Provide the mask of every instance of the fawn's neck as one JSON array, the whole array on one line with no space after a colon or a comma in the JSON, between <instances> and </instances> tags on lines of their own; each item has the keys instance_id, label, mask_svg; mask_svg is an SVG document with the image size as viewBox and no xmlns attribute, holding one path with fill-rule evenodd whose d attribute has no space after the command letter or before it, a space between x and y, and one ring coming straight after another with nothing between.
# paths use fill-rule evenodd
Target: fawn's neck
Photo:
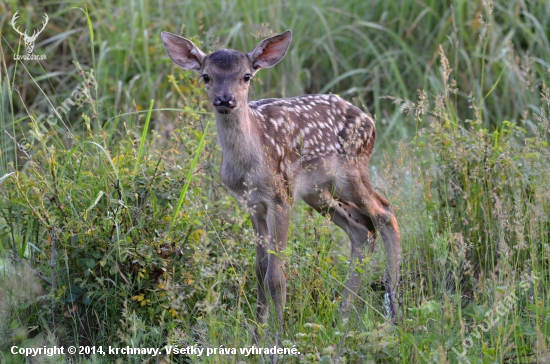
<instances>
[{"instance_id":1,"label":"fawn's neck","mask_svg":"<svg viewBox=\"0 0 550 364\"><path fill-rule=\"evenodd\" d=\"M246 103L229 114L221 114L215 112L218 138L223 154L223 159L224 163L230 163L245 169L249 169L256 165L260 157L261 149L258 138L257 127L252 119L253 117L247 104Z\"/></svg>"}]
</instances>

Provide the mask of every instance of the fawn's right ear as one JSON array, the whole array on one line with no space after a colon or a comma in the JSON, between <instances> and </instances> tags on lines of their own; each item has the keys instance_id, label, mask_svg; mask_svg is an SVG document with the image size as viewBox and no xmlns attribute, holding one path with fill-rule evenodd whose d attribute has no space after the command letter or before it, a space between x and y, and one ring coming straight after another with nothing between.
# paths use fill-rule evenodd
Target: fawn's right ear
<instances>
[{"instance_id":1,"label":"fawn's right ear","mask_svg":"<svg viewBox=\"0 0 550 364\"><path fill-rule=\"evenodd\" d=\"M161 35L164 45L166 51L171 60L178 66L184 69L198 71L202 68L203 62L206 56L194 43L187 39L168 32L162 32Z\"/></svg>"}]
</instances>

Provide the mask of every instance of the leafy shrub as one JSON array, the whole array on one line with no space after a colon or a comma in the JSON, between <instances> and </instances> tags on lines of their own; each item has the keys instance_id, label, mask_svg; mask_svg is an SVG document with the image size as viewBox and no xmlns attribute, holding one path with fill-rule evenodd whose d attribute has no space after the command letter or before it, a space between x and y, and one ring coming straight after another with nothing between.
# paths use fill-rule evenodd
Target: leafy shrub
<instances>
[{"instance_id":1,"label":"leafy shrub","mask_svg":"<svg viewBox=\"0 0 550 364\"><path fill-rule=\"evenodd\" d=\"M36 120L31 123L35 143L26 149L27 168L6 177L0 195L3 207L2 218L7 226L23 226L18 234L6 235L13 250L8 255L17 264L32 267L26 274L41 278L47 293L36 299L20 300L13 279L20 275L13 271L2 276L2 292L6 297L2 322L15 322L12 328L31 326L42 320L43 329L53 330L63 345L75 344L75 339L82 345L128 344L131 338L145 346L148 340L160 347L165 344L167 330L182 323L189 324L233 296L241 287L242 270L250 266L249 245L255 243L249 229L241 229L242 218L232 223L222 218L216 218L216 211L234 210L235 202L226 198L212 200L203 193L211 177L203 172L209 167L206 162L197 168L192 161L197 152L212 152L212 129L203 129L210 116L204 109L195 110L187 109L179 114L183 129L177 129L165 140L157 133L153 139L139 138L129 130L115 143L108 144L106 130L89 127L87 136L78 137L66 148L55 133L43 134ZM195 97L197 105L202 105L193 81L184 78L187 103ZM27 335L20 337L12 329L2 328L11 332L0 349L4 350L27 339ZM154 328L160 333L155 337L134 335L146 328ZM173 87L179 87L175 79L170 78ZM145 121L145 129L149 124L149 116ZM32 289L28 294L39 295ZM30 315L19 315L26 310ZM31 339L38 331L28 335ZM214 189L210 194L219 195Z\"/></svg>"}]
</instances>

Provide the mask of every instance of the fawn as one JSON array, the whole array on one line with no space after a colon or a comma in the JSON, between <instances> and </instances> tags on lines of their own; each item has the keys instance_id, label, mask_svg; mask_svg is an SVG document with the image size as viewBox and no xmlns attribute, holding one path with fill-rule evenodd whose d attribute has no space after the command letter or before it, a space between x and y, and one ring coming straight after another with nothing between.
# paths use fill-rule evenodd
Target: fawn
<instances>
[{"instance_id":1,"label":"fawn","mask_svg":"<svg viewBox=\"0 0 550 364\"><path fill-rule=\"evenodd\" d=\"M389 273L386 282L392 320L395 324L399 308L397 293L401 255L400 236L396 219L388 201L376 193L370 182L368 164L375 140L375 125L373 120L359 109L335 95L306 95L284 99L270 99L248 102L250 81L259 69L272 67L284 57L291 42L291 30L263 40L248 55L236 50L221 49L207 55L188 39L164 31L161 36L169 58L180 68L197 72L203 80L214 108L218 139L222 149L221 178L232 195L239 201L245 201L250 212L252 224L259 237L255 268L258 281L257 306L257 319L261 325L267 322L268 310L267 297L271 297L275 310L279 329L283 330L283 315L286 299L286 279L284 271L284 261L279 253L286 248L293 203L300 198L321 214L330 216L333 222L347 233L351 241L352 268L345 286L341 309L344 315L349 311L360 285L361 276L353 266L363 261L366 248L373 252L377 230L381 235L384 242Z\"/></svg>"}]
</instances>

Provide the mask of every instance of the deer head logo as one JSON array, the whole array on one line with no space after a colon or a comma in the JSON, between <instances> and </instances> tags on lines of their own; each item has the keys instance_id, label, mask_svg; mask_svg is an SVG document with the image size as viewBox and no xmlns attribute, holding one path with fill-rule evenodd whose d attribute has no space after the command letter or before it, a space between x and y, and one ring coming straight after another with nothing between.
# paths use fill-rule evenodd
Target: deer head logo
<instances>
[{"instance_id":1,"label":"deer head logo","mask_svg":"<svg viewBox=\"0 0 550 364\"><path fill-rule=\"evenodd\" d=\"M39 34L43 31L47 24L49 19L47 14L44 14L44 18L45 20L41 29L39 30L34 30L32 36L27 35L26 30L23 32L19 31L19 27L16 27L16 21L18 17L18 11L13 15L11 23L14 30L22 36L25 43L26 50L27 54L32 54L36 40Z\"/></svg>"}]
</instances>

